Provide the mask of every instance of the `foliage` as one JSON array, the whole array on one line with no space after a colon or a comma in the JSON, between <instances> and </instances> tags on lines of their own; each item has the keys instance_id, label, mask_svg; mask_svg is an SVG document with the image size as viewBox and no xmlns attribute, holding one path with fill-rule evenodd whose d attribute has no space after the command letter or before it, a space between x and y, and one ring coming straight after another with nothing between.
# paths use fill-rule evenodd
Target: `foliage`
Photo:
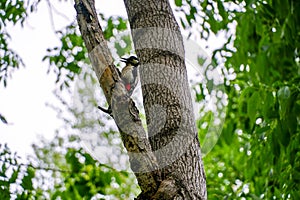
<instances>
[{"instance_id":1,"label":"foliage","mask_svg":"<svg viewBox=\"0 0 300 200\"><path fill-rule=\"evenodd\" d=\"M209 199L235 199L239 198L254 199L270 199L274 198L285 199L299 199L300 190L299 181L300 166L299 162L300 120L299 116L300 110L300 69L299 60L300 28L299 24L300 14L295 11L300 9L300 3L292 0L282 1L278 0L270 1L204 1L200 3L201 7L188 1L175 1L176 5L181 6L177 11L185 13L181 20L184 29L191 29L195 24L195 20L201 18L202 26L201 37L206 39L212 34L217 34L223 31L227 32L227 43L221 48L214 51L213 58L220 64L219 58L225 59L223 71L225 76L226 88L229 102L228 103L227 115L222 133L218 143L210 153L204 158L207 175ZM234 80L229 80L228 72L235 74ZM232 25L236 26L236 33L231 29Z\"/></svg>"},{"instance_id":2,"label":"foliage","mask_svg":"<svg viewBox=\"0 0 300 200\"><path fill-rule=\"evenodd\" d=\"M49 64L49 68L48 73L52 69L57 76L56 82L61 90L66 87L70 87L70 82L74 81L75 76L80 73L81 66L85 66L83 65L88 62L86 49L83 46L83 42L82 38L76 30L76 26L72 24L66 27L63 31L57 31L56 33L60 39L61 43L60 47L47 48L47 55L42 59L43 61L48 60Z\"/></svg>"},{"instance_id":3,"label":"foliage","mask_svg":"<svg viewBox=\"0 0 300 200\"><path fill-rule=\"evenodd\" d=\"M78 144L80 139L76 136L70 136L66 138L57 135L53 141L41 140L40 145L34 145L35 156L31 158L30 164L22 164L19 160L12 163L7 160L3 160L3 177L8 176L0 185L3 190L3 195L1 199L19 198L24 199L92 199L90 198L105 199L109 198L118 199L132 199L139 190L136 183L134 185L135 178L133 174L126 171L119 171L107 165L101 164L84 151ZM93 83L89 83L93 90L97 82L91 73L89 66L87 71L80 68L89 64L87 53L76 25L73 23L61 31L55 31L60 39L61 45L47 49L43 61L48 61L49 65L49 71L53 71L57 76L56 82L61 90L69 87L76 77L85 84L86 88L77 88L83 101L90 95L95 93L89 89L85 82L89 79ZM130 53L131 47L131 41L128 34L122 34L119 38L113 35L127 30L127 21L120 17L113 17L105 18L101 13L100 15L102 22L107 23L103 30L106 39L111 41L115 47L118 54L123 54ZM76 129L83 131L88 129L93 132L93 126L89 126L90 124L103 126L103 123L97 119L89 119L87 113L71 108L68 103L64 101L60 95L57 95L63 106L74 115L78 122L77 124L71 123L68 118L63 118L67 126L72 126ZM116 143L116 134L111 130L101 133L102 142L109 139L108 144L112 145L111 139ZM30 5L31 12L37 11L40 0L39 0ZM7 175L5 166L14 170L11 178ZM11 191L12 186L21 188L19 192ZM10 155L9 150L2 152L5 158ZM23 179L18 179L14 182L16 176L20 176L24 174ZM7 123L5 117L1 115L1 122ZM93 99L88 99L94 101L93 108L96 108L97 102ZM59 115L60 108L50 105L57 110ZM19 197L14 197L15 193ZM113 167L115 163L111 163Z\"/></svg>"},{"instance_id":4,"label":"foliage","mask_svg":"<svg viewBox=\"0 0 300 200\"><path fill-rule=\"evenodd\" d=\"M174 0L180 23L183 29L195 34L195 30L203 40L207 40L213 35L225 35L227 41L221 48L214 51L212 58L214 63L210 66L223 70L226 95L221 96L228 100L225 122L218 143L204 158L207 179L209 199L300 199L300 147L300 67L299 60L300 33L299 18L300 2L296 0L256 0L238 0L234 1L222 0L210 0L192 1ZM19 158L10 152L7 146L1 146L0 151L1 170L0 183L0 199L32 199L39 198L66 199L103 198L108 197L122 199L131 197L137 191L131 174L111 168L98 162L77 145L79 139L73 135L66 139L57 135L53 141L42 141L39 146L34 146L36 157L28 165L21 164ZM56 32L60 39L62 45L48 48L43 61L48 61L50 70L55 72L60 90L69 87L75 77L92 80L80 89L85 110L78 111L69 109L78 121L72 128L81 131L93 132L94 125L104 127L103 116L98 121L91 117L95 110L86 111L87 104L91 104L95 109L98 101L94 99L86 98L86 92L95 89L91 86L97 82L81 69L88 64L87 53L75 24L71 24L61 31ZM8 45L9 35L5 27L8 23L14 24L25 21L26 11L23 1L7 1L1 3L0 62L0 83L6 84L11 69L15 69L24 64L21 59ZM111 42L114 56L131 53L130 36L120 33L127 29L126 20L115 16L107 18L100 14L104 29L105 38ZM212 110L208 111L201 108L202 118L197 122L201 143L205 137L211 119L221 117ZM205 101L205 97L213 94L212 80L209 79L199 85L194 86L197 101ZM98 136L103 140L101 144L112 145L111 141L116 139L113 130L103 131ZM40 0L31 6L31 11L35 11ZM5 116L0 115L1 121L6 122Z\"/></svg>"},{"instance_id":5,"label":"foliage","mask_svg":"<svg viewBox=\"0 0 300 200\"><path fill-rule=\"evenodd\" d=\"M81 68L89 63L87 51L84 45L82 37L77 29L77 23L73 23L61 31L57 31L56 33L59 38L61 42L61 46L57 46L52 48L47 48L47 54L44 56L43 61L49 61L49 72L50 70L54 71L57 76L56 82L59 86L60 90L62 90L65 88L69 88L75 77L80 74ZM113 16L106 18L100 13L100 18L101 24L106 24L106 26L103 26L103 33L106 40L110 40L117 37L118 41L113 41L116 50L118 55L123 55L127 53L131 50L131 42L130 38L128 34L124 35L120 38L116 36L127 29L127 21L121 17L117 17ZM125 42L125 45L119 45Z\"/></svg>"},{"instance_id":6,"label":"foliage","mask_svg":"<svg viewBox=\"0 0 300 200\"><path fill-rule=\"evenodd\" d=\"M49 173L40 173L35 179L42 184L39 185L46 185L49 187L43 189L45 194L49 195L48 199L85 199L98 198L103 199L108 197L120 199L129 198L133 195L132 192L134 188L131 183L133 179L131 174L125 171L118 171L113 168L98 162L82 149L78 143L78 137L70 135L67 139L56 135L53 141L50 142L43 140L42 145L35 145L34 148L37 158L36 162L39 163L40 169L48 169ZM53 181L49 182L49 175Z\"/></svg>"},{"instance_id":7,"label":"foliage","mask_svg":"<svg viewBox=\"0 0 300 200\"><path fill-rule=\"evenodd\" d=\"M43 143L38 146L34 144L34 148L37 158L31 158L30 163L26 164L21 163L19 157L11 152L7 145L0 145L0 165L1 169L0 176L0 198L4 200L9 199L93 199L91 198L104 199L110 198L117 199L130 199L135 196L134 192L138 191L135 184L132 184L134 178L133 174L126 171L118 171L113 168L98 162L94 159L80 147L70 146L77 141L76 136L70 136L68 142L64 143L65 139L58 136L51 142L41 140Z\"/></svg>"},{"instance_id":8,"label":"foliage","mask_svg":"<svg viewBox=\"0 0 300 200\"><path fill-rule=\"evenodd\" d=\"M0 199L6 200L7 199L32 199L33 197L37 198L41 196L40 191L35 189L33 185L33 178L35 175L35 169L29 166L24 165L20 163L20 158L15 154L17 153L12 153L6 144L0 144L0 169L1 167L0 176Z\"/></svg>"},{"instance_id":9,"label":"foliage","mask_svg":"<svg viewBox=\"0 0 300 200\"><path fill-rule=\"evenodd\" d=\"M14 69L17 69L24 64L20 56L13 50L9 46L10 35L6 28L7 25L16 25L19 21L22 25L27 16L26 12L26 8L24 4L24 1L20 0L14 1L1 1L0 4L0 84L3 84L5 88L7 84L7 80L11 75Z\"/></svg>"}]
</instances>

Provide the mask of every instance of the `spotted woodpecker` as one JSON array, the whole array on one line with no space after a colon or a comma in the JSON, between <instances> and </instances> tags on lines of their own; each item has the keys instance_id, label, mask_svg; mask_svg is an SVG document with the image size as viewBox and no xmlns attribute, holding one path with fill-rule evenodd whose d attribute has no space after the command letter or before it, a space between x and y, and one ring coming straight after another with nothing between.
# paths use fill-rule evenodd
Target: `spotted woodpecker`
<instances>
[{"instance_id":1,"label":"spotted woodpecker","mask_svg":"<svg viewBox=\"0 0 300 200\"><path fill-rule=\"evenodd\" d=\"M125 87L129 94L131 96L138 82L137 73L137 68L139 64L139 60L134 56L130 56L129 58L122 58L121 61L126 63L126 65L122 70L121 72L118 70L120 76L125 85ZM112 110L110 106L109 107L108 109L103 108L100 106L98 106L99 109L104 112L112 116Z\"/></svg>"},{"instance_id":2,"label":"spotted woodpecker","mask_svg":"<svg viewBox=\"0 0 300 200\"><path fill-rule=\"evenodd\" d=\"M121 74L121 78L123 81L125 85L125 87L129 94L131 97L131 95L135 88L138 82L137 73L137 68L139 64L139 62L138 58L134 56L130 56L129 58L122 58L121 61L126 63L126 66L122 69Z\"/></svg>"}]
</instances>

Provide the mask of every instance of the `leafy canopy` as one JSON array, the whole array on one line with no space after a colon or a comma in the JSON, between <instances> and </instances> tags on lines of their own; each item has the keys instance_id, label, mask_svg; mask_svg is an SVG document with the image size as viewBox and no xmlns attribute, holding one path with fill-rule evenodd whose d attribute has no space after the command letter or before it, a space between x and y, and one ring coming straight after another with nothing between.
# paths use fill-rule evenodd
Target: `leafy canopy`
<instances>
[{"instance_id":1,"label":"leafy canopy","mask_svg":"<svg viewBox=\"0 0 300 200\"><path fill-rule=\"evenodd\" d=\"M300 199L300 148L300 63L299 51L300 41L300 2L296 0L238 0L232 1L222 0L207 0L195 1L174 0L175 6L175 13L183 29L188 31L206 41L213 35L225 35L226 42L221 48L214 50L212 67L220 67L225 78L224 82L228 101L225 121L219 141L210 153L204 158L207 179L208 199ZM105 195L114 194L119 198L130 196L130 192L126 193L124 183L130 186L133 182L127 182L128 174L115 171L100 164L79 148L66 148L63 152L55 151L55 147L62 147L61 143L57 141L49 146L45 145L36 149L36 156L43 163L40 167L22 166L5 145L1 150L2 167L1 178L1 199L7 199L13 195L12 185L19 184L20 190L16 193L18 197L38 197L43 189L34 186L32 179L44 180L43 176L35 171L39 168L49 167L53 161L59 172L53 171L52 175L55 179L53 190L47 190L47 194L54 199L59 197L65 199L72 197L78 199L99 194ZM61 41L61 46L55 47L49 47L43 60L48 61L50 68L57 74L57 82L61 89L67 88L74 79L88 63L86 52L81 38L75 28L75 23L56 33ZM9 48L9 34L5 27L8 22L15 24L24 21L27 15L23 1L7 1L0 3L1 10L0 31L1 46L0 67L0 83L5 86L11 70L23 65L21 58ZM112 17L106 18L100 14L101 20L106 24L104 31L106 39L112 41L118 55L122 55L130 52L131 46L130 38L126 35L116 36L122 31L127 30L126 20L120 17ZM217 117L214 113L201 110L203 117L197 122L200 140L204 137L208 127L203 125L210 122L213 117ZM207 85L201 84L196 92L197 101L204 101L206 96L214 93L211 88L212 81L208 80ZM123 188L120 193L115 193L113 187L115 183ZM73 172L71 177L64 171Z\"/></svg>"}]
</instances>

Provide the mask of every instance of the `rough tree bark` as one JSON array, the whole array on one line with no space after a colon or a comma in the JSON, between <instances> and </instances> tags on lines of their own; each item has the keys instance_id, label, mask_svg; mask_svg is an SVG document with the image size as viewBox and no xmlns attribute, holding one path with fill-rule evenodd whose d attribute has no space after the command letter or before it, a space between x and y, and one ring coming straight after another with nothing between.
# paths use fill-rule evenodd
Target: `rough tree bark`
<instances>
[{"instance_id":1,"label":"rough tree bark","mask_svg":"<svg viewBox=\"0 0 300 200\"><path fill-rule=\"evenodd\" d=\"M148 141L136 108L133 101L128 97L127 92L120 78L116 68L113 64L113 59L105 41L101 27L99 23L94 5L94 0L75 0L75 7L77 14L77 21L94 70L99 81L100 85L104 92L106 99L112 110L112 114L121 134L122 141L129 154L129 161L131 165L131 169L135 172L139 185L142 191L142 196L153 196L157 189L160 183L160 176L156 159L151 151L151 147Z\"/></svg>"},{"instance_id":2,"label":"rough tree bark","mask_svg":"<svg viewBox=\"0 0 300 200\"><path fill-rule=\"evenodd\" d=\"M192 101L188 84L184 55L184 50L182 37L168 0L124 0L127 11L136 52L140 59L141 65L139 69L143 95L143 99L147 122L149 139L153 151L154 151L161 170L162 181L169 180L174 184L171 188L177 188L177 192L169 199L206 199L206 180L201 157L201 153L193 114Z\"/></svg>"},{"instance_id":3,"label":"rough tree bark","mask_svg":"<svg viewBox=\"0 0 300 200\"><path fill-rule=\"evenodd\" d=\"M124 0L128 14L135 46L137 54L141 62L140 70L141 80L148 130L148 136L143 128L133 101L129 98L113 63L112 57L103 36L94 6L94 0L75 0L75 8L77 12L77 19L81 33L88 51L90 59L108 103L111 107L113 117L119 129L123 143L128 152L131 167L135 174L142 192L137 199L206 199L206 184L199 143L192 108L184 59L184 51L182 39L179 28L176 22L169 4L168 0Z\"/></svg>"}]
</instances>

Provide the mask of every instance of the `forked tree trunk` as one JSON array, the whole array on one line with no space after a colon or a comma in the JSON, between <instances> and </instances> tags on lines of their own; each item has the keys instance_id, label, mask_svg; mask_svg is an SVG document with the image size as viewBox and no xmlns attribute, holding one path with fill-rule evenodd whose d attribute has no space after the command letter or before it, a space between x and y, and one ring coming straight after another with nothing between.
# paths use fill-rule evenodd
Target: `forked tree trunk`
<instances>
[{"instance_id":1,"label":"forked tree trunk","mask_svg":"<svg viewBox=\"0 0 300 200\"><path fill-rule=\"evenodd\" d=\"M182 39L179 28L176 22L169 4L167 0L124 0L127 10L136 51L141 63L140 70L143 97L148 129L148 138L138 116L138 112L133 102L128 96L122 82L113 64L111 55L104 39L94 6L94 0L75 0L75 6L77 13L77 19L83 39L88 50L90 59L108 103L112 108L112 115L120 131L122 140L128 152L131 167L135 174L142 191L138 198L144 200L153 199L206 199L206 184L199 143L193 113L191 96L189 90L184 59L184 51Z\"/></svg>"},{"instance_id":2,"label":"forked tree trunk","mask_svg":"<svg viewBox=\"0 0 300 200\"><path fill-rule=\"evenodd\" d=\"M175 180L175 185L179 190L173 199L206 199L206 181L197 133L192 105L192 101L189 88L185 63L183 42L181 34L168 0L124 0L127 11L136 52L140 59L141 65L139 69L148 129L148 134L151 146L156 156L162 176L162 180Z\"/></svg>"}]
</instances>

